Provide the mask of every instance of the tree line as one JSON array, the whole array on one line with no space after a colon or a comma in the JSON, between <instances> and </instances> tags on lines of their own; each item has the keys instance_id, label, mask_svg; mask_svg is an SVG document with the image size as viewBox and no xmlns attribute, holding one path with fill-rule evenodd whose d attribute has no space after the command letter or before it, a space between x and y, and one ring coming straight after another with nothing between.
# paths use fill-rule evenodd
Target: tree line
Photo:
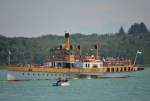
<instances>
[{"instance_id":1,"label":"tree line","mask_svg":"<svg viewBox=\"0 0 150 101\"><path fill-rule=\"evenodd\" d=\"M150 64L150 33L147 28L145 24L142 22L140 23L135 23L129 28L128 32L125 32L123 27L121 26L117 33L113 34L105 34L101 35L96 33L90 35L86 35L79 33L78 33L71 35L71 37L72 45L76 46L80 44L83 49L83 54L85 54L89 53L91 48L93 48L95 44L98 44L100 49L99 51L101 58L104 57L116 57L131 58L133 61L137 50L139 50L143 52L143 54L138 56L137 62L141 64ZM10 59L10 64L14 65L19 64L40 64L44 63L49 54L50 49L62 43L63 43L64 36L49 35L33 38L15 37L13 38L7 37L0 35L0 64L8 64L9 62L9 57Z\"/></svg>"}]
</instances>

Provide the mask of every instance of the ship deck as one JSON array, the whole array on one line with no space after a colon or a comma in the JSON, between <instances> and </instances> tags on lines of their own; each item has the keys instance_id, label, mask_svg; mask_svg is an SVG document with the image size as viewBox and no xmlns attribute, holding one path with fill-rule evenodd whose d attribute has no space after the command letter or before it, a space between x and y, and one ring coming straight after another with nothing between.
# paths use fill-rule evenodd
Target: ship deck
<instances>
[{"instance_id":1,"label":"ship deck","mask_svg":"<svg viewBox=\"0 0 150 101\"><path fill-rule=\"evenodd\" d=\"M56 68L48 67L37 67L39 66L35 67L8 67L8 71L14 71L29 72L41 72L56 73L97 73L112 72L128 72L137 70L137 67L136 67L132 65L128 65L126 66L111 66L107 67L93 68L85 68L87 69L83 68L62 68L58 67L60 68L54 67Z\"/></svg>"}]
</instances>

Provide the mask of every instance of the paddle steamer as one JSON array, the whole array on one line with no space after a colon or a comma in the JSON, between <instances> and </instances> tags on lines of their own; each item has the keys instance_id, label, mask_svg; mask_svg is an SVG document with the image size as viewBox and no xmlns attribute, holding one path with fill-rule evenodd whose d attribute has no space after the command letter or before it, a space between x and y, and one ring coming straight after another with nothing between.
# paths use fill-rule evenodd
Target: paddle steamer
<instances>
[{"instance_id":1,"label":"paddle steamer","mask_svg":"<svg viewBox=\"0 0 150 101\"><path fill-rule=\"evenodd\" d=\"M132 64L130 59L120 59L110 58L102 59L99 54L100 51L98 45L94 45L94 50L96 54L84 55L82 53L83 48L79 45L75 48L71 45L71 42L69 33L65 33L64 43L61 45L54 48L50 50L50 55L46 62L41 66L35 66L31 65L25 66L14 66L16 67L10 66L8 67L7 78L9 80L36 80L53 79L64 78L62 79L68 78L72 79L74 78L91 77L89 78L113 77L124 77L129 75L127 74L137 71L137 66L136 66L133 64Z\"/></svg>"}]
</instances>

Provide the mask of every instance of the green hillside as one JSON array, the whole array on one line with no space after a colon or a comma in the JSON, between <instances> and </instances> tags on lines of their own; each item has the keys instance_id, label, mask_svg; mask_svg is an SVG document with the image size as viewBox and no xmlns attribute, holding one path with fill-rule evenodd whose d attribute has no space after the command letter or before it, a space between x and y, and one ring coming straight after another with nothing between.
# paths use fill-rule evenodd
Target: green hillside
<instances>
[{"instance_id":1,"label":"green hillside","mask_svg":"<svg viewBox=\"0 0 150 101\"><path fill-rule=\"evenodd\" d=\"M101 57L121 57L130 58L134 59L137 49L138 50L142 51L142 55L139 55L138 60L137 62L141 64L150 64L150 32L143 30L145 31L139 31L133 26L136 25L137 27L136 23L130 27L132 27L128 33L125 33L122 27L121 28L118 33L114 34L106 34L102 35L96 34L87 35L79 34L71 34L71 40L72 44L76 46L80 44L83 49L84 54L89 52L88 50L95 47L93 46L98 43L100 49L100 53ZM17 37L11 38L3 36L0 36L0 64L8 64L8 54L10 49L10 52L11 64L39 64L43 63L46 58L47 58L49 54L49 50L54 47L63 43L64 36L47 35L35 38L31 38ZM135 34L134 32L135 29Z\"/></svg>"}]
</instances>

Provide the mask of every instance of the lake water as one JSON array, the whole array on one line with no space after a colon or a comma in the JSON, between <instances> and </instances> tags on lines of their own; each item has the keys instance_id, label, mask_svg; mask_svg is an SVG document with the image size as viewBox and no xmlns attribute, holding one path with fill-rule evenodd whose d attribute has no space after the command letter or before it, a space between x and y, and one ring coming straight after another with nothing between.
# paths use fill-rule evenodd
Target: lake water
<instances>
[{"instance_id":1,"label":"lake water","mask_svg":"<svg viewBox=\"0 0 150 101\"><path fill-rule=\"evenodd\" d=\"M134 77L113 79L112 78L106 79L83 79L71 80L70 83L71 85L67 87L56 87L52 86L52 81L47 80L39 81L27 81L9 82L5 80L4 81L5 77L2 77L2 73L6 73L6 70L0 70L0 79L1 77L0 86L0 101L150 101L150 68L146 68L144 71L140 71L133 74L130 74Z\"/></svg>"}]
</instances>

